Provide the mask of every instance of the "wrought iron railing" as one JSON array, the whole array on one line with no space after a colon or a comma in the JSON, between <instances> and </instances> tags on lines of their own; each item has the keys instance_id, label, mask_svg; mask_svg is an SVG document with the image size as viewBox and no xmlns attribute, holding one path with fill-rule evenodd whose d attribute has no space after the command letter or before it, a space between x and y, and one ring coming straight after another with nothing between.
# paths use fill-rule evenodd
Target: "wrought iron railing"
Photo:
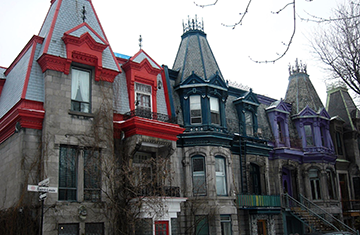
<instances>
[{"instance_id":1,"label":"wrought iron railing","mask_svg":"<svg viewBox=\"0 0 360 235\"><path fill-rule=\"evenodd\" d=\"M344 212L353 211L359 211L360 209L360 200L342 200L342 205Z\"/></svg>"},{"instance_id":2,"label":"wrought iron railing","mask_svg":"<svg viewBox=\"0 0 360 235\"><path fill-rule=\"evenodd\" d=\"M145 187L136 189L134 190L138 191L137 194L139 196L151 196L170 197L180 197L180 187L170 186L154 186L150 185Z\"/></svg>"},{"instance_id":3,"label":"wrought iron railing","mask_svg":"<svg viewBox=\"0 0 360 235\"><path fill-rule=\"evenodd\" d=\"M301 194L300 195L300 200L302 204L309 208L316 213L321 216L325 219L329 221L332 221L333 224L336 224L340 231L348 231L354 233L356 233L356 231L347 225L337 218L335 217L330 213L320 207L305 197Z\"/></svg>"},{"instance_id":4,"label":"wrought iron railing","mask_svg":"<svg viewBox=\"0 0 360 235\"><path fill-rule=\"evenodd\" d=\"M163 122L171 123L175 123L175 118L172 118L165 114L158 113L154 112L152 112L148 109L141 108L137 108L137 109L131 111L124 114L124 120L126 120L136 116L139 117L155 120Z\"/></svg>"},{"instance_id":5,"label":"wrought iron railing","mask_svg":"<svg viewBox=\"0 0 360 235\"><path fill-rule=\"evenodd\" d=\"M280 196L278 195L252 195L244 194L241 194L237 195L237 203L238 207L242 208L249 207L281 207L281 203Z\"/></svg>"}]
</instances>

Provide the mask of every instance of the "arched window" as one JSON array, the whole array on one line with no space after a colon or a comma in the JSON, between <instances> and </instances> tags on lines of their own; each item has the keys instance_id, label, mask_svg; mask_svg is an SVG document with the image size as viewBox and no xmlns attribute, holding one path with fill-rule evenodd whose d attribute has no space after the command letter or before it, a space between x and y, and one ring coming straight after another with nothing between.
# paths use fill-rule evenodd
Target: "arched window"
<instances>
[{"instance_id":1,"label":"arched window","mask_svg":"<svg viewBox=\"0 0 360 235\"><path fill-rule=\"evenodd\" d=\"M312 197L313 200L316 200L321 199L320 186L320 182L319 173L317 169L311 168L313 169L309 169L309 177L311 189Z\"/></svg>"},{"instance_id":2,"label":"arched window","mask_svg":"<svg viewBox=\"0 0 360 235\"><path fill-rule=\"evenodd\" d=\"M226 178L225 159L226 158L220 157L216 157L215 159L215 163L216 181L216 187L217 195L223 195L223 196L227 195Z\"/></svg>"},{"instance_id":3,"label":"arched window","mask_svg":"<svg viewBox=\"0 0 360 235\"><path fill-rule=\"evenodd\" d=\"M205 167L205 158L201 156L197 156L192 158L192 166L193 186L193 191L194 195L206 195L206 177L205 172L206 174Z\"/></svg>"}]
</instances>

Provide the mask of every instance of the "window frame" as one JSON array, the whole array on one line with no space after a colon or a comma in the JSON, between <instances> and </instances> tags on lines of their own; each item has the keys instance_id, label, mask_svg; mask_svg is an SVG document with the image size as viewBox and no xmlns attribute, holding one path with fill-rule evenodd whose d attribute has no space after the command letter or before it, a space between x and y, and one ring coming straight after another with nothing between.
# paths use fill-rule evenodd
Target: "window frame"
<instances>
[{"instance_id":1,"label":"window frame","mask_svg":"<svg viewBox=\"0 0 360 235\"><path fill-rule=\"evenodd\" d=\"M250 163L249 166L250 169L249 170L251 182L253 194L256 195L261 195L262 191L261 186L261 179L260 166L254 163Z\"/></svg>"},{"instance_id":2,"label":"window frame","mask_svg":"<svg viewBox=\"0 0 360 235\"><path fill-rule=\"evenodd\" d=\"M163 232L167 233L164 235L169 235L169 221L155 221L154 226L155 231L155 235L163 235ZM165 230L164 228L160 228L158 229L157 225L165 225ZM158 233L159 232L161 233Z\"/></svg>"},{"instance_id":3,"label":"window frame","mask_svg":"<svg viewBox=\"0 0 360 235\"><path fill-rule=\"evenodd\" d=\"M221 234L222 235L232 235L232 224L231 215L220 215Z\"/></svg>"},{"instance_id":4,"label":"window frame","mask_svg":"<svg viewBox=\"0 0 360 235\"><path fill-rule=\"evenodd\" d=\"M78 199L78 157L79 153L78 149L74 146L68 146L62 145L60 146L59 155L59 187L58 200L61 201L77 201ZM68 168L69 168L67 163L64 163L64 161L69 162L68 160L71 160L70 164L73 164L70 174L71 174L71 184L75 184L70 187L69 186L68 178L69 176ZM69 192L73 192L75 194L73 194L69 196ZM67 155L63 156L62 155L66 149L65 155L66 154ZM65 181L65 185L61 185ZM60 192L64 192L64 198L62 193ZM64 160L63 157L68 157ZM68 151L72 151L69 154ZM66 164L66 165L64 169L64 164ZM65 180L62 179L65 178ZM72 158L70 159L67 158Z\"/></svg>"},{"instance_id":5,"label":"window frame","mask_svg":"<svg viewBox=\"0 0 360 235\"><path fill-rule=\"evenodd\" d=\"M190 124L193 125L201 125L203 121L202 114L201 96L199 95L193 95L189 96L189 106ZM192 115L193 111L195 111L199 112L199 115ZM193 119L199 119L199 121L194 122ZM196 102L193 103L192 100L194 101L195 97L197 99ZM191 108L195 106L193 105L195 105L197 109L193 108Z\"/></svg>"},{"instance_id":6,"label":"window frame","mask_svg":"<svg viewBox=\"0 0 360 235\"><path fill-rule=\"evenodd\" d=\"M315 168L310 168L308 171L309 175L309 179L311 191L312 199L315 200L320 200L322 199L321 190L320 179L319 170ZM312 172L316 173L316 177L315 178L315 174L313 178L311 175L311 171Z\"/></svg>"},{"instance_id":7,"label":"window frame","mask_svg":"<svg viewBox=\"0 0 360 235\"><path fill-rule=\"evenodd\" d=\"M92 88L91 90L92 84L92 79L93 73L91 69L88 69L77 66L72 66L71 69L71 111L85 113L91 113L92 107L91 102L92 104L92 98L91 100L92 94ZM82 99L82 101L77 100L76 101L77 91L80 89L74 90L75 84L74 72L76 71L83 72L87 72L88 74L88 101L83 101L85 99ZM84 104L88 104L87 111L86 108L82 108L83 103ZM79 107L75 109L75 105Z\"/></svg>"},{"instance_id":8,"label":"window frame","mask_svg":"<svg viewBox=\"0 0 360 235\"><path fill-rule=\"evenodd\" d=\"M136 82L135 81L134 88L135 108L137 109L141 109L152 112L153 108L152 99L152 86L144 83ZM149 97L149 104L148 108L147 106L142 104L144 102L139 102L138 97L138 95L142 97ZM145 90L148 89L148 91ZM142 88L144 89L141 89Z\"/></svg>"},{"instance_id":9,"label":"window frame","mask_svg":"<svg viewBox=\"0 0 360 235\"><path fill-rule=\"evenodd\" d=\"M218 196L226 196L228 195L227 188L227 183L226 164L226 160L224 157L220 156L216 156L215 159L215 167L216 185L216 192ZM217 167L219 163L223 163L222 164L223 171L217 171ZM222 186L220 191L220 189L217 184L221 182Z\"/></svg>"},{"instance_id":10,"label":"window frame","mask_svg":"<svg viewBox=\"0 0 360 235\"><path fill-rule=\"evenodd\" d=\"M210 116L211 124L217 125L221 125L220 110L220 102L219 98L210 96L209 101L210 105Z\"/></svg>"},{"instance_id":11,"label":"window frame","mask_svg":"<svg viewBox=\"0 0 360 235\"><path fill-rule=\"evenodd\" d=\"M313 125L311 124L304 124L304 131L305 143L306 147L314 147L315 145L314 136Z\"/></svg>"},{"instance_id":12,"label":"window frame","mask_svg":"<svg viewBox=\"0 0 360 235\"><path fill-rule=\"evenodd\" d=\"M335 186L335 175L333 171L331 169L327 168L326 170L327 180L328 191L329 199L337 199L336 190L334 186Z\"/></svg>"},{"instance_id":13,"label":"window frame","mask_svg":"<svg viewBox=\"0 0 360 235\"><path fill-rule=\"evenodd\" d=\"M83 150L83 160L84 166L83 170L84 185L83 189L84 191L83 196L83 200L86 201L97 202L101 201L101 185L102 181L101 176L102 176L101 171L102 164L101 163L101 154L100 150L97 150L92 148L88 148ZM90 167L88 167L87 163L89 162L89 158L92 164L96 164L95 169L91 168L95 165L90 165ZM88 173L92 176L88 178L87 179ZM91 167L90 172L89 173L87 169ZM86 196L89 194L86 192L90 192L90 197ZM90 150L92 154L88 156ZM94 183L94 178L97 178ZM86 187L88 186L93 186L91 187ZM87 180L90 179L90 182ZM96 159L93 158L95 157Z\"/></svg>"},{"instance_id":14,"label":"window frame","mask_svg":"<svg viewBox=\"0 0 360 235\"><path fill-rule=\"evenodd\" d=\"M58 233L59 235L63 234L65 235L69 235L69 233L60 233L60 231L64 230L64 227L69 226L74 226L75 228L75 230L70 232L76 232L72 234L75 235L79 235L79 223L61 223L59 224L58 225Z\"/></svg>"},{"instance_id":15,"label":"window frame","mask_svg":"<svg viewBox=\"0 0 360 235\"><path fill-rule=\"evenodd\" d=\"M205 157L201 156L195 156L191 158L192 168L192 176L193 190L193 194L199 196L203 196L207 195L206 169ZM203 171L197 171L196 175L195 173L194 164L194 160L198 160L201 159L202 161L202 165ZM202 178L201 181L203 181L202 185L195 184L196 178ZM203 184L203 188L202 186Z\"/></svg>"},{"instance_id":16,"label":"window frame","mask_svg":"<svg viewBox=\"0 0 360 235\"><path fill-rule=\"evenodd\" d=\"M254 123L255 125L254 117L254 113L251 111L247 109L245 109L244 112L244 118L245 132L246 136L253 137L254 135Z\"/></svg>"},{"instance_id":17,"label":"window frame","mask_svg":"<svg viewBox=\"0 0 360 235\"><path fill-rule=\"evenodd\" d=\"M96 231L98 235L104 235L105 231L104 230L104 223L102 222L98 222L100 223L85 223L85 235L89 234L89 233L88 229L89 231L90 229L88 226L93 225L97 225L102 228L101 229L100 233L97 232L99 231ZM90 234L93 235L94 235L94 232L91 232L93 231L95 230L92 228L90 232L92 233Z\"/></svg>"}]
</instances>

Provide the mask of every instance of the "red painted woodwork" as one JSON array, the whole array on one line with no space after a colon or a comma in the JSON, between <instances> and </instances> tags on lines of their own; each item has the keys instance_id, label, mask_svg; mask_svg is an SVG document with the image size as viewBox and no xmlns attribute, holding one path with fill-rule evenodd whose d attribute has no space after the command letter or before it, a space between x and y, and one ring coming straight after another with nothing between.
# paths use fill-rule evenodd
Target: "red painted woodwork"
<instances>
[{"instance_id":1,"label":"red painted woodwork","mask_svg":"<svg viewBox=\"0 0 360 235\"><path fill-rule=\"evenodd\" d=\"M160 72L162 75L162 69L154 68L146 58L139 63L133 61L140 53L144 53L149 59L150 57L141 49L137 54L133 56L130 60L125 63L122 67L126 73L126 77L128 89L129 101L130 109L133 110L135 109L135 92L134 88L135 82L141 83L152 86L152 112L157 112L157 102L156 98L157 90L157 76ZM157 67L161 68L160 66Z\"/></svg>"},{"instance_id":2,"label":"red painted woodwork","mask_svg":"<svg viewBox=\"0 0 360 235\"><path fill-rule=\"evenodd\" d=\"M0 119L0 143L1 143L11 136L15 131L15 126L18 121L20 123L21 127L41 130L44 117L45 113L42 102L32 101L22 99L22 100L17 103L7 114Z\"/></svg>"},{"instance_id":3,"label":"red painted woodwork","mask_svg":"<svg viewBox=\"0 0 360 235\"><path fill-rule=\"evenodd\" d=\"M34 35L25 46L19 54L12 63L6 70L4 74L7 75L10 73L10 72L15 66L22 58L25 54L32 46L35 47L36 47L36 44L42 44L44 40L44 38L37 36Z\"/></svg>"},{"instance_id":4,"label":"red painted woodwork","mask_svg":"<svg viewBox=\"0 0 360 235\"><path fill-rule=\"evenodd\" d=\"M169 235L169 221L155 221L155 235Z\"/></svg>"},{"instance_id":5,"label":"red painted woodwork","mask_svg":"<svg viewBox=\"0 0 360 235\"><path fill-rule=\"evenodd\" d=\"M0 98L1 96L2 90L4 86L6 80L4 79L0 79Z\"/></svg>"},{"instance_id":6,"label":"red painted woodwork","mask_svg":"<svg viewBox=\"0 0 360 235\"><path fill-rule=\"evenodd\" d=\"M138 117L133 117L122 122L120 116L114 116L114 127L115 131L114 132L116 137L119 138L121 130L125 132L125 137L129 137L137 134L142 135L163 139L174 141L177 141L177 136L182 133L185 129L176 124L174 124Z\"/></svg>"}]
</instances>

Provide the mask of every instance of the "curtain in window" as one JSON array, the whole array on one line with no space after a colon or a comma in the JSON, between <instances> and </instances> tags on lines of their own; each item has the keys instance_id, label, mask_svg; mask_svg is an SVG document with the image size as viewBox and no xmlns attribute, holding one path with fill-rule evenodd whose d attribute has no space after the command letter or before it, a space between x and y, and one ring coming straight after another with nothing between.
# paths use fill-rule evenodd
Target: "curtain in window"
<instances>
[{"instance_id":1,"label":"curtain in window","mask_svg":"<svg viewBox=\"0 0 360 235\"><path fill-rule=\"evenodd\" d=\"M310 183L311 187L312 195L313 200L321 199L320 188L320 180L319 176L318 171L317 169L310 169L309 172Z\"/></svg>"},{"instance_id":2,"label":"curtain in window","mask_svg":"<svg viewBox=\"0 0 360 235\"><path fill-rule=\"evenodd\" d=\"M76 100L82 102L88 102L90 101L89 96L89 81L90 73L87 71L80 70L76 69L72 69L72 88L71 99Z\"/></svg>"},{"instance_id":3,"label":"curtain in window","mask_svg":"<svg viewBox=\"0 0 360 235\"><path fill-rule=\"evenodd\" d=\"M211 119L211 123L214 124L220 124L220 117L219 106L219 102L218 98L212 97L210 97L210 105Z\"/></svg>"},{"instance_id":4,"label":"curtain in window","mask_svg":"<svg viewBox=\"0 0 360 235\"><path fill-rule=\"evenodd\" d=\"M202 122L201 115L201 100L199 95L193 95L195 96L190 96L190 113L191 123L200 123Z\"/></svg>"},{"instance_id":5,"label":"curtain in window","mask_svg":"<svg viewBox=\"0 0 360 235\"><path fill-rule=\"evenodd\" d=\"M216 181L216 185L217 195L227 195L226 191L226 180L225 163L225 159L220 157L217 157L215 160Z\"/></svg>"},{"instance_id":6,"label":"curtain in window","mask_svg":"<svg viewBox=\"0 0 360 235\"><path fill-rule=\"evenodd\" d=\"M253 114L249 111L245 111L245 119L246 131L246 135L249 136L253 136L254 133L253 132L254 127L253 126Z\"/></svg>"}]
</instances>

